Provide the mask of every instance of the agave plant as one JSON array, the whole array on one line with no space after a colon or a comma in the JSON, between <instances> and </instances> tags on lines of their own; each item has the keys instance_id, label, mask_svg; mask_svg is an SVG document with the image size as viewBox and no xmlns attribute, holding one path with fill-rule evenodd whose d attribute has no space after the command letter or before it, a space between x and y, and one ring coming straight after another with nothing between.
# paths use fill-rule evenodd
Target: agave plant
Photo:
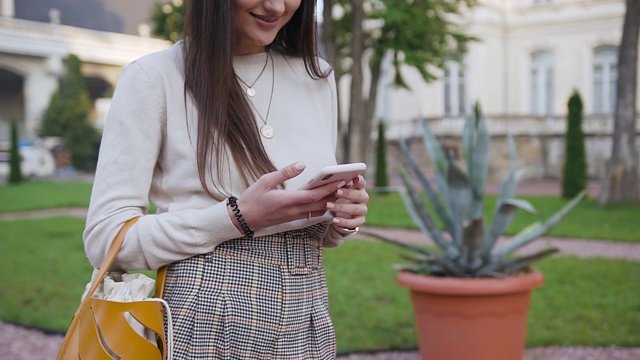
<instances>
[{"instance_id":1,"label":"agave plant","mask_svg":"<svg viewBox=\"0 0 640 360\"><path fill-rule=\"evenodd\" d=\"M462 135L463 150L466 161L466 171L461 163L443 150L425 120L422 120L424 141L428 152L435 166L435 174L431 180L426 176L411 153L404 139L400 140L401 152L432 206L429 208L406 168L401 166L401 173L406 189L401 192L406 208L419 228L437 245L439 251L377 236L382 239L411 250L413 254L407 257L413 264L400 266L399 270L440 276L463 277L499 277L528 270L531 263L554 253L558 249L548 248L526 256L515 256L515 251L543 235L560 222L585 195L586 191L580 193L561 209L545 221L531 224L504 244L498 246L498 239L508 227L517 211L522 210L536 214L536 210L528 201L514 198L518 181L529 171L516 169L517 158L514 140L509 133L508 140L510 151L510 172L503 182L490 227L486 228L483 212L488 169L490 137L485 120L477 104L474 113L466 119ZM440 230L435 221L436 215L441 221L445 230Z\"/></svg>"}]
</instances>

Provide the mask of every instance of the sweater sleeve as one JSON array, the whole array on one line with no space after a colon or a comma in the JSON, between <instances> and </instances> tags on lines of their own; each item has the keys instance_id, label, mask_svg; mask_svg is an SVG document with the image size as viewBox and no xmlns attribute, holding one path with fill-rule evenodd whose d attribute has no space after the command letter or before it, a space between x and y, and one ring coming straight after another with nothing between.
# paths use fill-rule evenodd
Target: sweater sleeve
<instances>
[{"instance_id":1,"label":"sweater sleeve","mask_svg":"<svg viewBox=\"0 0 640 360\"><path fill-rule=\"evenodd\" d=\"M224 201L207 207L164 212L160 214L149 214L149 195L154 177L162 173L162 168L158 163L158 158L162 150L167 112L165 89L159 76L150 76L139 63L135 62L124 68L114 95L104 132L93 186L86 227L83 236L87 255L94 268L99 266L118 230L129 218L140 217L139 221L127 232L123 246L113 266L124 269L156 269L169 263L211 251L221 242L241 236L230 220Z\"/></svg>"}]
</instances>

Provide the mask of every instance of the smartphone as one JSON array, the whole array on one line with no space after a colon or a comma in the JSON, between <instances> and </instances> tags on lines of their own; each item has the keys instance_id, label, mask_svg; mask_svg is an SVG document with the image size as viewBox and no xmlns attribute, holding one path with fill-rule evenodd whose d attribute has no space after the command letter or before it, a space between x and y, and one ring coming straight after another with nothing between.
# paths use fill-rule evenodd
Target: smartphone
<instances>
[{"instance_id":1,"label":"smartphone","mask_svg":"<svg viewBox=\"0 0 640 360\"><path fill-rule=\"evenodd\" d=\"M324 168L316 174L301 187L298 189L302 190L313 189L313 188L337 181L344 181L348 183L353 180L359 175L363 174L366 169L366 163L350 163L348 164L333 165Z\"/></svg>"}]
</instances>

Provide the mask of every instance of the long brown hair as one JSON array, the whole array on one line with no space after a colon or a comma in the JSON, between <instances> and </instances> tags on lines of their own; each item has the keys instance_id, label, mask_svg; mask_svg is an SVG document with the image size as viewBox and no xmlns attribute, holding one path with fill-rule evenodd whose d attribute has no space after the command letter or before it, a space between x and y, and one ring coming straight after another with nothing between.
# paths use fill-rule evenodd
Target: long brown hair
<instances>
[{"instance_id":1,"label":"long brown hair","mask_svg":"<svg viewBox=\"0 0 640 360\"><path fill-rule=\"evenodd\" d=\"M233 67L233 56L232 52L234 41L233 10L233 0L187 0L184 39L185 97L191 96L198 111L197 140L197 164L200 181L207 194L215 199L222 200L207 187L207 176L211 177L213 185L219 192L224 193L224 184L222 184L222 168L229 163L225 155L225 148L229 150L246 187L262 175L277 170L263 146L250 105L237 81ZM288 56L303 57L308 74L315 79L326 76L320 69L317 58L315 15L316 0L301 0L300 6L291 19L280 31L269 49ZM217 170L215 178L210 169L215 165Z\"/></svg>"}]
</instances>

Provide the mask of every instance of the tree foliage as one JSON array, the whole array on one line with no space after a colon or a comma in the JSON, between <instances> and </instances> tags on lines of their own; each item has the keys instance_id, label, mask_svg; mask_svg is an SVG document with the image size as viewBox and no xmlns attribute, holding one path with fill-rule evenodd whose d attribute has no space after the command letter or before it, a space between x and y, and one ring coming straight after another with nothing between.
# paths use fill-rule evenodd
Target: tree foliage
<instances>
[{"instance_id":1,"label":"tree foliage","mask_svg":"<svg viewBox=\"0 0 640 360\"><path fill-rule=\"evenodd\" d=\"M447 57L460 59L466 50L469 42L477 39L466 34L457 23L464 10L475 5L476 0L364 0L365 21L360 25L365 31L363 47L369 61L366 65L355 60L352 53L354 37L354 2L347 0L325 0L325 6L335 7L341 15L333 21L332 35L339 63L334 64L338 78L346 74L354 74L354 67L367 66L370 79L367 91L360 91L352 85L351 97L364 94L365 111L360 114L361 119L354 119L352 115L360 113L350 111L351 117L347 120L355 126L347 126L351 131L350 138L355 138L354 145L359 148L354 152L354 159L343 159L344 161L365 160L369 151L369 143L377 100L379 83L381 76L384 56L390 56L395 86L408 88L404 67L415 68L425 82L435 81L439 77L438 69L443 68ZM355 85L364 88L364 81Z\"/></svg>"},{"instance_id":2,"label":"tree foliage","mask_svg":"<svg viewBox=\"0 0 640 360\"><path fill-rule=\"evenodd\" d=\"M67 59L67 71L61 82L60 90L52 94L49 105L42 121L40 131L40 136L53 136L62 137L72 156L72 163L75 168L82 170L90 170L94 168L96 163L100 140L100 135L96 128L90 123L90 116L92 105L85 85L85 81L80 69L82 64L76 55L70 55Z\"/></svg>"},{"instance_id":3,"label":"tree foliage","mask_svg":"<svg viewBox=\"0 0 640 360\"><path fill-rule=\"evenodd\" d=\"M186 3L182 0L175 0L171 2L158 2L155 7L151 19L153 23L153 28L152 33L157 36L170 41L174 43L181 38L184 28L184 20L186 9Z\"/></svg>"},{"instance_id":4,"label":"tree foliage","mask_svg":"<svg viewBox=\"0 0 640 360\"><path fill-rule=\"evenodd\" d=\"M382 27L371 35L371 43L374 53L370 62L375 65L380 62L385 52L391 51L395 73L395 85L406 87L401 66L406 65L417 69L426 83L435 80L439 77L434 73L433 68L443 68L445 57L452 55L459 59L466 50L468 42L474 38L463 33L461 29L451 19L452 15L459 15L464 8L473 5L472 1L466 0L462 1L404 0L385 0L374 6L370 18L383 22Z\"/></svg>"},{"instance_id":5,"label":"tree foliage","mask_svg":"<svg viewBox=\"0 0 640 360\"><path fill-rule=\"evenodd\" d=\"M583 113L583 104L580 95L576 89L568 102L568 116L567 131L565 139L565 161L563 169L562 194L562 198L572 198L578 194L587 187L587 168L585 142L585 137L582 129Z\"/></svg>"},{"instance_id":6,"label":"tree foliage","mask_svg":"<svg viewBox=\"0 0 640 360\"><path fill-rule=\"evenodd\" d=\"M10 158L9 160L10 164L9 183L15 184L19 183L23 181L23 176L21 170L21 156L19 152L19 145L18 126L16 118L11 118L11 131Z\"/></svg>"}]
</instances>

